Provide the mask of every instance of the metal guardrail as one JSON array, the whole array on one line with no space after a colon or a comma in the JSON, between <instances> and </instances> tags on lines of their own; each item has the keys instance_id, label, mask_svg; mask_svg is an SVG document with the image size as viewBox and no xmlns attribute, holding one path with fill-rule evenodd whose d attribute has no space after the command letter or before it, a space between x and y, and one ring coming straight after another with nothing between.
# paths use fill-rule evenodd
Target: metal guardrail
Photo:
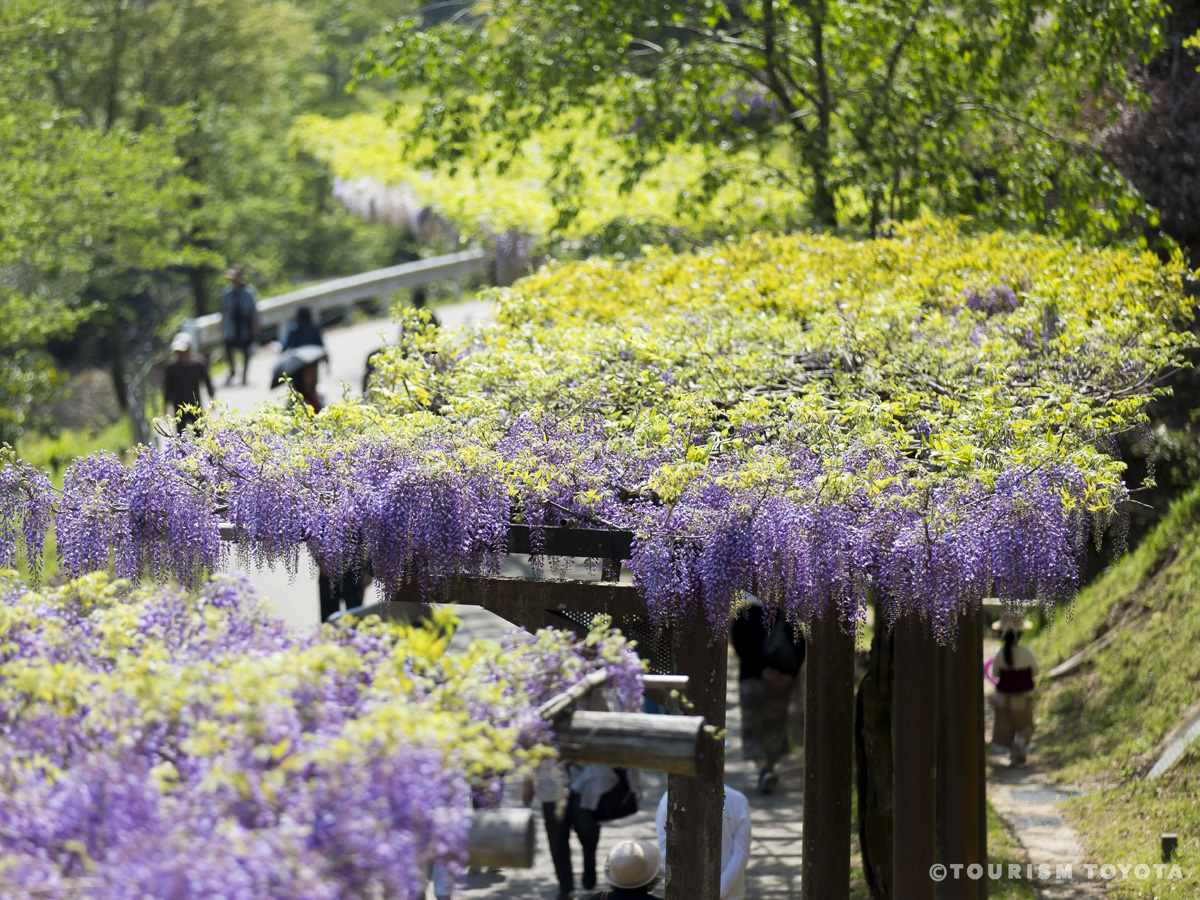
<instances>
[{"instance_id":1,"label":"metal guardrail","mask_svg":"<svg viewBox=\"0 0 1200 900\"><path fill-rule=\"evenodd\" d=\"M265 331L280 327L291 321L297 307L308 305L319 319L323 311L334 308L344 308L358 301L376 297L397 289L418 286L437 281L486 271L490 261L488 255L483 250L469 250L322 282L260 301L258 307L261 328ZM194 345L202 352L222 344L221 314L216 313L186 320L182 329L191 335Z\"/></svg>"}]
</instances>

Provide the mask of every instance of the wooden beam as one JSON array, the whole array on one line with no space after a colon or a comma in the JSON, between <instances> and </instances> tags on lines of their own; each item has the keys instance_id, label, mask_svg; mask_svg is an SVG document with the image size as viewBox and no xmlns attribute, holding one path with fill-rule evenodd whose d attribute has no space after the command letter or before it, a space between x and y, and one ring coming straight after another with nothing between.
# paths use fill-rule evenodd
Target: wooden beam
<instances>
[{"instance_id":1,"label":"wooden beam","mask_svg":"<svg viewBox=\"0 0 1200 900\"><path fill-rule=\"evenodd\" d=\"M646 691L686 691L690 682L688 676L675 674L644 674L642 678L643 686Z\"/></svg>"},{"instance_id":2,"label":"wooden beam","mask_svg":"<svg viewBox=\"0 0 1200 900\"><path fill-rule=\"evenodd\" d=\"M530 868L533 863L535 840L535 825L533 811L524 807L486 810L472 810L467 845L470 866L480 868L499 868L503 867Z\"/></svg>"},{"instance_id":3,"label":"wooden beam","mask_svg":"<svg viewBox=\"0 0 1200 900\"><path fill-rule=\"evenodd\" d=\"M893 858L893 895L904 900L934 900L936 884L930 877L930 869L935 861L937 685L936 680L936 645L925 624L913 616L900 618L896 625L893 709L893 811L894 821Z\"/></svg>"},{"instance_id":4,"label":"wooden beam","mask_svg":"<svg viewBox=\"0 0 1200 900\"><path fill-rule=\"evenodd\" d=\"M441 602L461 603L499 610L532 609L568 612L604 613L614 616L648 616L647 605L632 584L576 580L541 580L533 581L518 577L475 578L466 576L452 576L446 579L437 599Z\"/></svg>"},{"instance_id":5,"label":"wooden beam","mask_svg":"<svg viewBox=\"0 0 1200 900\"><path fill-rule=\"evenodd\" d=\"M854 634L846 631L830 614L813 622L809 636L805 678L804 781L802 871L801 881L804 900L847 900L849 894L851 839L851 807L854 709Z\"/></svg>"},{"instance_id":6,"label":"wooden beam","mask_svg":"<svg viewBox=\"0 0 1200 900\"><path fill-rule=\"evenodd\" d=\"M939 861L946 864L986 865L986 829L980 835L980 827L985 818L980 809L981 789L984 785L982 707L983 701L981 612L977 607L960 616L956 646L937 648L938 712L937 739L937 844ZM949 878L940 885L940 900L984 900L987 882L983 879Z\"/></svg>"},{"instance_id":7,"label":"wooden beam","mask_svg":"<svg viewBox=\"0 0 1200 900\"><path fill-rule=\"evenodd\" d=\"M572 557L587 559L599 559L617 564L632 557L633 532L625 530L571 527L548 527L541 530L541 544L539 552L543 555ZM533 530L527 525L511 524L507 532L507 548L509 553L521 553L528 554L533 552ZM232 541L235 537L235 530L229 522L223 522L219 525L221 540Z\"/></svg>"},{"instance_id":8,"label":"wooden beam","mask_svg":"<svg viewBox=\"0 0 1200 900\"><path fill-rule=\"evenodd\" d=\"M611 529L555 527L548 527L541 530L542 544L539 552L544 555L602 559L620 561L632 558L633 532ZM508 550L512 553L529 553L533 552L532 531L527 525L510 525L508 531Z\"/></svg>"},{"instance_id":9,"label":"wooden beam","mask_svg":"<svg viewBox=\"0 0 1200 900\"><path fill-rule=\"evenodd\" d=\"M712 727L702 733L702 757L695 777L673 774L668 777L667 838L666 861L668 871L665 900L720 900L721 841L724 806L724 739L714 736L724 730L726 717L727 640L725 634L713 634L701 615L676 624L672 631L672 670L690 678L686 706L677 700L671 704L672 711L677 713L696 712Z\"/></svg>"},{"instance_id":10,"label":"wooden beam","mask_svg":"<svg viewBox=\"0 0 1200 900\"><path fill-rule=\"evenodd\" d=\"M543 719L552 720L566 713L596 688L606 686L608 679L607 669L600 669L589 674L566 690L554 696L538 707L537 714Z\"/></svg>"},{"instance_id":11,"label":"wooden beam","mask_svg":"<svg viewBox=\"0 0 1200 900\"><path fill-rule=\"evenodd\" d=\"M693 777L704 770L706 754L710 752L712 742L705 733L705 719L700 716L672 716L574 710L565 712L555 719L554 726L562 757L569 762L596 763L618 767L646 769Z\"/></svg>"}]
</instances>

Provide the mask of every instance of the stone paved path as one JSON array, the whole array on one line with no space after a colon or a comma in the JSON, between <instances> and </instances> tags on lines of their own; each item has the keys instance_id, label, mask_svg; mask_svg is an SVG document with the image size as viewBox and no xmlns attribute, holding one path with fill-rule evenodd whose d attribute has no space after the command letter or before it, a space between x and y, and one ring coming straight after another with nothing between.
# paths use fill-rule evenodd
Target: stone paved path
<instances>
[{"instance_id":1,"label":"stone paved path","mask_svg":"<svg viewBox=\"0 0 1200 900\"><path fill-rule=\"evenodd\" d=\"M1055 783L1038 758L1035 733L1033 746L1025 766L1011 767L1007 751L989 747L988 763L988 797L993 806L1011 828L1031 864L1035 866L1048 865L1056 874L1046 880L1034 881L1041 900L1093 900L1107 896L1106 883L1098 877L1089 879L1083 865L1089 862L1075 830L1069 826L1060 814L1060 803L1076 793L1071 787ZM1001 647L998 641L985 641L985 658L992 656ZM992 723L992 708L989 702L985 707L987 718L987 733L990 739ZM1056 877L1060 866L1069 866L1072 878L1068 879ZM993 691L992 685L985 684L989 696Z\"/></svg>"}]
</instances>

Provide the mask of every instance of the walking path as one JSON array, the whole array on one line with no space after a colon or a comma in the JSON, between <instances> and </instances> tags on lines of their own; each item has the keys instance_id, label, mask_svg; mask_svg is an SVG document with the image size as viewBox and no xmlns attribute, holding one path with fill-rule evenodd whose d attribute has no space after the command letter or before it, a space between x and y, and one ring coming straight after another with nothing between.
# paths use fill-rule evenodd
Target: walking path
<instances>
[{"instance_id":1,"label":"walking path","mask_svg":"<svg viewBox=\"0 0 1200 900\"><path fill-rule=\"evenodd\" d=\"M1007 752L991 746L987 761L988 775L987 792L989 801L1016 836L1031 866L1050 866L1051 878L1034 880L1034 884L1042 900L1093 900L1107 896L1105 882L1099 877L1088 878L1085 866L1089 861L1076 833L1060 814L1060 804L1082 792L1055 783L1033 749L1025 766L1011 767ZM997 652L1001 646L997 640L985 641L985 658ZM991 734L993 709L990 703L985 704L987 735ZM994 692L993 686L985 683L987 695ZM1067 871L1069 866L1070 878L1057 876Z\"/></svg>"},{"instance_id":2,"label":"walking path","mask_svg":"<svg viewBox=\"0 0 1200 900\"><path fill-rule=\"evenodd\" d=\"M752 763L741 758L741 714L738 692L736 656L730 656L727 689L727 718L726 783L747 795L751 807L752 837L750 863L747 872L747 896L762 900L792 900L800 895L800 857L802 842L802 733L797 706L802 693L794 695L792 743L798 748L778 765L780 781L774 793L765 797L757 793L757 772ZM557 885L538 808L534 866L529 869L507 869L496 872L473 871L468 875L464 888L455 893L456 900L552 900L557 894ZM628 839L655 840L654 816L659 800L666 788L667 776L656 772L642 772L639 812L630 818L603 826L596 860L601 883L605 857L615 842ZM476 617L469 607L461 607L465 626L459 633L472 632L472 636L496 637L495 627ZM577 839L572 835L573 868L576 880L575 898L588 898L592 892L581 890L582 855ZM520 784L507 784L506 796L510 805L520 805Z\"/></svg>"}]
</instances>

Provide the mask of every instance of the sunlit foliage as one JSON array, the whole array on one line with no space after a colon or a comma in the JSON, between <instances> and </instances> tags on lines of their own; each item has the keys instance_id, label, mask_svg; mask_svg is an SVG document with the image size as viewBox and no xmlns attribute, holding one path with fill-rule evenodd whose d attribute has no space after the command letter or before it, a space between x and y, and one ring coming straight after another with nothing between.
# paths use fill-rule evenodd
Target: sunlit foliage
<instances>
[{"instance_id":1,"label":"sunlit foliage","mask_svg":"<svg viewBox=\"0 0 1200 900\"><path fill-rule=\"evenodd\" d=\"M431 599L451 572L498 572L510 520L541 527L562 522L632 530L635 580L658 620L698 614L720 629L740 591L750 589L801 619L832 613L854 621L872 596L888 617L920 613L945 637L961 607L988 595L1052 602L1074 594L1084 547L1109 527L1128 497L1121 463L1110 456L1111 436L1144 423L1143 407L1164 368L1177 364L1192 338L1173 329L1190 314L1179 265L1124 251L1089 251L1044 237L962 234L955 225L929 220L901 229L895 239L857 242L827 236L755 237L684 255L659 253L631 262L594 261L549 267L499 297L499 326L460 339L408 320L406 341L381 356L368 404L335 404L313 418L305 409L212 420L205 435L141 453L131 469L103 457L81 460L66 475L58 504L15 464L6 470L12 516L40 518L55 505L58 546L68 573L114 564L128 578L147 572L193 580L222 561L217 521L227 519L242 553L297 565L304 546L336 572L370 564L385 590L413 578Z\"/></svg>"}]
</instances>

